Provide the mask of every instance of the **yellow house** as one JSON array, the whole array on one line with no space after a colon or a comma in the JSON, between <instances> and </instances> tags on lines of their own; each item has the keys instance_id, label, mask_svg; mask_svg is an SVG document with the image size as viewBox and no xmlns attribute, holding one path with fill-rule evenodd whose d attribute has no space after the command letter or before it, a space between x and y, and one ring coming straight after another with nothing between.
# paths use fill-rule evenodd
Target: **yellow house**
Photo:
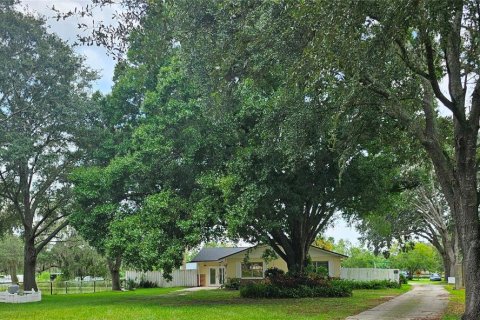
<instances>
[{"instance_id":1,"label":"yellow house","mask_svg":"<svg viewBox=\"0 0 480 320\"><path fill-rule=\"evenodd\" d=\"M263 279L265 269L275 267L288 272L287 264L283 259L279 258L266 262L263 258L265 251L271 247L264 245L259 245L254 247L213 248L204 248L189 262L197 263L197 274L199 286L221 286L228 278L253 279ZM322 266L327 268L330 277L340 277L340 264L342 259L347 258L347 256L334 252L311 246L309 251L309 255L312 262L318 267Z\"/></svg>"}]
</instances>

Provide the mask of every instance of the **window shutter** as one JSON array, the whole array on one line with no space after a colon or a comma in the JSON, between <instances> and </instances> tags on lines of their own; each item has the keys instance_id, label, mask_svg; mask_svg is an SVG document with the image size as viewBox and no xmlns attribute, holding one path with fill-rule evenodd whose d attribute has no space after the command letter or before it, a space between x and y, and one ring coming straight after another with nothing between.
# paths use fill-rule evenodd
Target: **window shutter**
<instances>
[{"instance_id":1,"label":"window shutter","mask_svg":"<svg viewBox=\"0 0 480 320\"><path fill-rule=\"evenodd\" d=\"M330 277L334 277L334 266L333 261L329 260L328 261L328 267L329 275Z\"/></svg>"}]
</instances>

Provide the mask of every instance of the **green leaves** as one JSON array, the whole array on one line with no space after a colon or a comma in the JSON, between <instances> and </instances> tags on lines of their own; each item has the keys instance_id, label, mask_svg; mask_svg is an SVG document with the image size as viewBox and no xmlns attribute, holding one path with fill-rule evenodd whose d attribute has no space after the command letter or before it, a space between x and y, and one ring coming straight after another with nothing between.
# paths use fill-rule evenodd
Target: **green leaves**
<instances>
[{"instance_id":1,"label":"green leaves","mask_svg":"<svg viewBox=\"0 0 480 320\"><path fill-rule=\"evenodd\" d=\"M114 221L110 227L112 237L107 244L107 248L110 254L123 256L125 263L144 270L159 269L163 270L165 276L170 274L173 268L181 264L186 243L187 235L193 235L192 224L186 219L189 215L187 203L169 191L166 191L146 197L142 208L135 215ZM200 239L195 239L195 243Z\"/></svg>"},{"instance_id":2,"label":"green leaves","mask_svg":"<svg viewBox=\"0 0 480 320\"><path fill-rule=\"evenodd\" d=\"M442 270L442 264L441 259L437 250L431 245L423 243L415 243L415 244L412 250L400 253L392 258L393 265L398 268L411 271L411 272L422 271L438 272L438 271Z\"/></svg>"}]
</instances>

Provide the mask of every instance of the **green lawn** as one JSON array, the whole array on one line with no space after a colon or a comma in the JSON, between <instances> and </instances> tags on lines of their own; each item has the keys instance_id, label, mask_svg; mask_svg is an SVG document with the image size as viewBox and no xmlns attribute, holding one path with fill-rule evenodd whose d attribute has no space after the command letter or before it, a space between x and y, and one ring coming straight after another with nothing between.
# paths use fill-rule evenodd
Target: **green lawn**
<instances>
[{"instance_id":1,"label":"green lawn","mask_svg":"<svg viewBox=\"0 0 480 320\"><path fill-rule=\"evenodd\" d=\"M353 297L345 298L278 299L274 300L262 299L256 300L239 298L239 291L212 290L184 293L171 288L141 289L131 292L104 292L93 294L45 295L42 302L20 305L0 304L0 319L123 319L173 319L177 320L186 319L219 319L223 320L244 319L257 319L261 320L272 319L323 319L327 320L343 319L347 316L352 315L372 307L393 297L409 290L411 286L403 286L403 289L371 290L355 290Z\"/></svg>"},{"instance_id":2,"label":"green lawn","mask_svg":"<svg viewBox=\"0 0 480 320\"><path fill-rule=\"evenodd\" d=\"M453 290L453 286L449 285L444 287L449 291L450 295L450 301L445 314L441 320L460 320L462 315L464 311L465 301L465 290Z\"/></svg>"}]
</instances>

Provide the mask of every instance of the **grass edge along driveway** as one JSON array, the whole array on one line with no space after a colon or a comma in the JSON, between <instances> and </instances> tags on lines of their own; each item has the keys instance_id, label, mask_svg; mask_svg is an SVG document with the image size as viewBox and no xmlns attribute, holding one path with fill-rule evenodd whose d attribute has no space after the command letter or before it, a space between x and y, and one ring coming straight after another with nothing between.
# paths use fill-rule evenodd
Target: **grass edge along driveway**
<instances>
[{"instance_id":1,"label":"grass edge along driveway","mask_svg":"<svg viewBox=\"0 0 480 320\"><path fill-rule=\"evenodd\" d=\"M455 290L452 285L446 285L445 288L450 294L450 300L446 311L441 320L460 320L465 308L465 290L463 289L459 290Z\"/></svg>"},{"instance_id":2,"label":"grass edge along driveway","mask_svg":"<svg viewBox=\"0 0 480 320\"><path fill-rule=\"evenodd\" d=\"M321 319L330 320L343 319L384 302L409 290L410 285L405 285L400 289L370 290L354 290L353 297L345 298L316 298L294 299L241 299L238 291L215 290L191 292L182 292L175 288L140 289L130 292L104 292L92 294L51 295L45 295L42 302L17 305L0 303L0 319L53 319L119 319L123 320L134 319L173 319L177 320L188 319L202 320L211 319L233 320L238 319L260 320L275 319Z\"/></svg>"}]
</instances>

